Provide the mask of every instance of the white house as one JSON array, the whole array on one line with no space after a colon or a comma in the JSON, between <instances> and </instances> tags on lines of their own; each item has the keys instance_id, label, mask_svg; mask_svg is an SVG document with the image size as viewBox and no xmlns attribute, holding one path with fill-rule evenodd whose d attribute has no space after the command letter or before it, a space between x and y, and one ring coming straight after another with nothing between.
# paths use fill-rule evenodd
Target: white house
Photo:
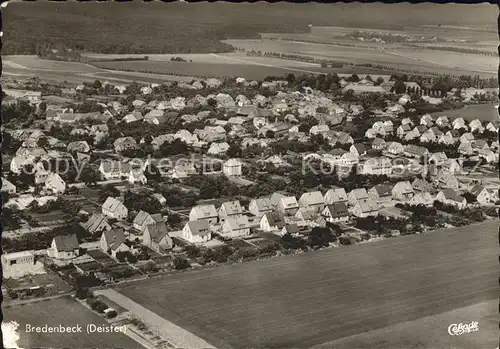
<instances>
[{"instance_id":1,"label":"white house","mask_svg":"<svg viewBox=\"0 0 500 349\"><path fill-rule=\"evenodd\" d=\"M62 235L54 237L52 241L51 246L47 251L48 256L52 258L63 260L64 259L71 259L79 256L79 244L75 233L70 235Z\"/></svg>"},{"instance_id":2,"label":"white house","mask_svg":"<svg viewBox=\"0 0 500 349\"><path fill-rule=\"evenodd\" d=\"M6 192L10 194L16 193L16 186L9 181L5 178L3 178L1 179L2 183L1 192Z\"/></svg>"},{"instance_id":3,"label":"white house","mask_svg":"<svg viewBox=\"0 0 500 349\"><path fill-rule=\"evenodd\" d=\"M100 246L101 250L107 253L110 252L113 257L116 257L116 254L120 252L125 252L130 251L130 247L125 243L126 241L124 230L121 228L117 228L119 229L115 229L104 231L101 237L100 242Z\"/></svg>"},{"instance_id":4,"label":"white house","mask_svg":"<svg viewBox=\"0 0 500 349\"><path fill-rule=\"evenodd\" d=\"M218 215L221 221L226 219L227 218L232 217L239 216L243 215L244 212L242 207L239 201L235 200L237 201L223 202L218 211Z\"/></svg>"},{"instance_id":5,"label":"white house","mask_svg":"<svg viewBox=\"0 0 500 349\"><path fill-rule=\"evenodd\" d=\"M265 213L273 211L273 207L272 206L269 198L265 197L261 198L255 199L252 199L250 202L248 208L249 212L255 216L260 217L264 215Z\"/></svg>"},{"instance_id":6,"label":"white house","mask_svg":"<svg viewBox=\"0 0 500 349\"><path fill-rule=\"evenodd\" d=\"M157 223L164 222L163 216L159 213L155 214L151 214L142 210L136 215L136 216L132 224L134 228L141 232L144 232L144 230L147 225Z\"/></svg>"},{"instance_id":7,"label":"white house","mask_svg":"<svg viewBox=\"0 0 500 349\"><path fill-rule=\"evenodd\" d=\"M278 211L285 215L295 215L295 214L299 208L299 205L295 196L290 196L286 197L282 197L279 201L277 205L277 207Z\"/></svg>"},{"instance_id":8,"label":"white house","mask_svg":"<svg viewBox=\"0 0 500 349\"><path fill-rule=\"evenodd\" d=\"M112 197L108 197L102 206L102 212L105 216L119 220L121 220L127 218L128 214L128 210L126 206L121 202L117 199Z\"/></svg>"},{"instance_id":9,"label":"white house","mask_svg":"<svg viewBox=\"0 0 500 349\"><path fill-rule=\"evenodd\" d=\"M265 232L276 232L282 230L286 223L282 215L277 212L268 212L263 215L260 221L260 229Z\"/></svg>"},{"instance_id":10,"label":"white house","mask_svg":"<svg viewBox=\"0 0 500 349\"><path fill-rule=\"evenodd\" d=\"M397 183L396 183L392 189L392 195L395 200L402 201L409 201L413 197L414 193L413 187L409 181L401 181Z\"/></svg>"},{"instance_id":11,"label":"white house","mask_svg":"<svg viewBox=\"0 0 500 349\"><path fill-rule=\"evenodd\" d=\"M231 238L246 236L250 235L250 227L249 222L247 216L242 215L238 216L232 216L227 218L222 225L222 235L226 237Z\"/></svg>"},{"instance_id":12,"label":"white house","mask_svg":"<svg viewBox=\"0 0 500 349\"><path fill-rule=\"evenodd\" d=\"M356 205L359 202L365 202L369 200L369 196L365 188L357 188L352 190L352 191L348 193L348 203L352 206Z\"/></svg>"},{"instance_id":13,"label":"white house","mask_svg":"<svg viewBox=\"0 0 500 349\"><path fill-rule=\"evenodd\" d=\"M438 201L442 202L442 203L454 206L458 209L465 209L467 206L467 202L465 198L457 194L454 189L448 188L442 190L437 194L436 199Z\"/></svg>"},{"instance_id":14,"label":"white house","mask_svg":"<svg viewBox=\"0 0 500 349\"><path fill-rule=\"evenodd\" d=\"M489 190L488 190L484 187L478 184L471 188L470 193L475 196L477 201L479 204L484 205L494 204L496 200L496 198L492 196Z\"/></svg>"},{"instance_id":15,"label":"white house","mask_svg":"<svg viewBox=\"0 0 500 349\"><path fill-rule=\"evenodd\" d=\"M55 194L61 194L65 192L66 190L66 184L64 180L56 173L51 173L47 178L45 181L44 185L45 189Z\"/></svg>"},{"instance_id":16,"label":"white house","mask_svg":"<svg viewBox=\"0 0 500 349\"><path fill-rule=\"evenodd\" d=\"M143 244L149 247L158 253L163 254L167 251L173 248L173 239L169 236L165 222L162 221L148 224L144 227L143 234Z\"/></svg>"},{"instance_id":17,"label":"white house","mask_svg":"<svg viewBox=\"0 0 500 349\"><path fill-rule=\"evenodd\" d=\"M365 218L371 216L376 216L378 215L379 207L378 203L374 200L370 199L366 201L360 201L356 203L352 209L352 214L357 217Z\"/></svg>"},{"instance_id":18,"label":"white house","mask_svg":"<svg viewBox=\"0 0 500 349\"><path fill-rule=\"evenodd\" d=\"M320 191L314 191L312 192L307 192L301 195L298 202L300 206L308 209L312 209L318 212L322 211L324 207L324 200L323 196Z\"/></svg>"},{"instance_id":19,"label":"white house","mask_svg":"<svg viewBox=\"0 0 500 349\"><path fill-rule=\"evenodd\" d=\"M324 198L324 202L326 205L330 205L336 203L343 203L347 204L348 200L347 194L344 188L333 188L328 190L325 194Z\"/></svg>"},{"instance_id":20,"label":"white house","mask_svg":"<svg viewBox=\"0 0 500 349\"><path fill-rule=\"evenodd\" d=\"M240 160L238 159L234 159L234 158L226 161L223 165L223 173L227 176L241 176L242 174L242 164Z\"/></svg>"},{"instance_id":21,"label":"white house","mask_svg":"<svg viewBox=\"0 0 500 349\"><path fill-rule=\"evenodd\" d=\"M338 202L326 206L322 211L322 215L327 221L332 223L345 222L349 220L350 212L349 214L348 208L346 204L342 202Z\"/></svg>"},{"instance_id":22,"label":"white house","mask_svg":"<svg viewBox=\"0 0 500 349\"><path fill-rule=\"evenodd\" d=\"M199 206L194 206L191 210L189 216L189 220L192 221L201 220L205 220L210 224L216 224L218 220L218 214L216 209L214 205L197 205Z\"/></svg>"},{"instance_id":23,"label":"white house","mask_svg":"<svg viewBox=\"0 0 500 349\"><path fill-rule=\"evenodd\" d=\"M206 242L211 240L211 232L209 222L204 219L193 221L187 222L184 227L182 231L182 237L189 242L196 244Z\"/></svg>"}]
</instances>

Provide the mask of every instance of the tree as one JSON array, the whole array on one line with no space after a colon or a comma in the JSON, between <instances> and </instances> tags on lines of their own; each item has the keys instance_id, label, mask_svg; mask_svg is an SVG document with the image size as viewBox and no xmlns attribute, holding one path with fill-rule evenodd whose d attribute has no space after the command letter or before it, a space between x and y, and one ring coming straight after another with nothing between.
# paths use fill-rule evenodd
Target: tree
<instances>
[{"instance_id":1,"label":"tree","mask_svg":"<svg viewBox=\"0 0 500 349\"><path fill-rule=\"evenodd\" d=\"M190 263L188 259L183 258L179 257L176 256L172 261L172 267L177 270L181 270L186 269L190 267Z\"/></svg>"},{"instance_id":2,"label":"tree","mask_svg":"<svg viewBox=\"0 0 500 349\"><path fill-rule=\"evenodd\" d=\"M394 92L397 94L404 94L406 91L406 86L403 81L399 80L397 80L394 85L393 88Z\"/></svg>"},{"instance_id":3,"label":"tree","mask_svg":"<svg viewBox=\"0 0 500 349\"><path fill-rule=\"evenodd\" d=\"M95 170L89 165L86 164L82 170L80 178L80 181L84 182L87 186L93 186L97 184L97 183L101 178L101 177L100 173Z\"/></svg>"},{"instance_id":4,"label":"tree","mask_svg":"<svg viewBox=\"0 0 500 349\"><path fill-rule=\"evenodd\" d=\"M210 108L215 108L217 105L217 101L213 98L209 98L207 101L208 106L212 107Z\"/></svg>"},{"instance_id":5,"label":"tree","mask_svg":"<svg viewBox=\"0 0 500 349\"><path fill-rule=\"evenodd\" d=\"M239 158L242 156L242 152L241 148L238 144L234 143L232 143L228 149L226 153L226 155L230 158Z\"/></svg>"},{"instance_id":6,"label":"tree","mask_svg":"<svg viewBox=\"0 0 500 349\"><path fill-rule=\"evenodd\" d=\"M383 82L384 84L384 79L382 77L378 77L374 83L375 86L378 86L382 84Z\"/></svg>"},{"instance_id":7,"label":"tree","mask_svg":"<svg viewBox=\"0 0 500 349\"><path fill-rule=\"evenodd\" d=\"M37 146L41 148L46 149L49 147L49 143L47 137L43 136L39 138L37 142Z\"/></svg>"},{"instance_id":8,"label":"tree","mask_svg":"<svg viewBox=\"0 0 500 349\"><path fill-rule=\"evenodd\" d=\"M100 89L102 86L101 82L99 80L95 80L92 85L93 88L96 89Z\"/></svg>"}]
</instances>

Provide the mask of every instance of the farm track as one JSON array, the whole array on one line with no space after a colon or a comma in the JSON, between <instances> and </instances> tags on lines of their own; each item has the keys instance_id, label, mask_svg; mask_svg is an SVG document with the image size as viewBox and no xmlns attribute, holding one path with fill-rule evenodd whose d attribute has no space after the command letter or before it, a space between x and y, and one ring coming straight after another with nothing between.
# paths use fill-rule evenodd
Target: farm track
<instances>
[{"instance_id":1,"label":"farm track","mask_svg":"<svg viewBox=\"0 0 500 349\"><path fill-rule=\"evenodd\" d=\"M307 347L402 322L416 319L484 301L498 296L497 269L496 221L488 221L476 225L431 233L424 235L397 238L350 247L308 253L170 276L164 278L144 281L140 284L131 283L117 288L119 292L220 348L237 348L266 347L270 348Z\"/></svg>"}]
</instances>

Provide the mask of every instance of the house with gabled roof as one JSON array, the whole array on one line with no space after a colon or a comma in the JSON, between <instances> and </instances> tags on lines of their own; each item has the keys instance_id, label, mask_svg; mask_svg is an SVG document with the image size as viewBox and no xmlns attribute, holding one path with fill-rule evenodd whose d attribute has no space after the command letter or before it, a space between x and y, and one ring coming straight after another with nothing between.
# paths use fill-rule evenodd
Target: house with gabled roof
<instances>
[{"instance_id":1,"label":"house with gabled roof","mask_svg":"<svg viewBox=\"0 0 500 349\"><path fill-rule=\"evenodd\" d=\"M69 235L63 235L55 236L52 240L51 246L47 251L47 255L52 258L60 260L72 259L79 256L79 245L76 234L71 234Z\"/></svg>"},{"instance_id":2,"label":"house with gabled roof","mask_svg":"<svg viewBox=\"0 0 500 349\"><path fill-rule=\"evenodd\" d=\"M145 225L143 232L143 244L149 247L153 250L161 254L167 253L165 251L171 250L174 246L173 239L168 235L167 227L164 221L160 221L152 223Z\"/></svg>"},{"instance_id":3,"label":"house with gabled roof","mask_svg":"<svg viewBox=\"0 0 500 349\"><path fill-rule=\"evenodd\" d=\"M436 200L445 204L454 206L458 209L465 209L467 206L467 200L463 197L457 194L457 193L454 189L450 188L445 188L438 193L436 197Z\"/></svg>"},{"instance_id":4,"label":"house with gabled roof","mask_svg":"<svg viewBox=\"0 0 500 349\"><path fill-rule=\"evenodd\" d=\"M380 151L385 149L386 145L386 143L384 139L380 138L375 138L372 142L371 147L376 150L380 150Z\"/></svg>"},{"instance_id":5,"label":"house with gabled roof","mask_svg":"<svg viewBox=\"0 0 500 349\"><path fill-rule=\"evenodd\" d=\"M397 128L396 133L399 138L402 138L406 136L412 130L410 124L402 124Z\"/></svg>"},{"instance_id":6,"label":"house with gabled roof","mask_svg":"<svg viewBox=\"0 0 500 349\"><path fill-rule=\"evenodd\" d=\"M394 204L393 200L392 191L393 186L389 184L379 184L375 186L368 190L368 194L370 198L377 202L382 206L387 207L393 206Z\"/></svg>"},{"instance_id":7,"label":"house with gabled roof","mask_svg":"<svg viewBox=\"0 0 500 349\"><path fill-rule=\"evenodd\" d=\"M136 142L132 137L128 136L129 137L121 137L115 140L113 144L116 152L120 152L130 150L137 149L138 147L137 143Z\"/></svg>"},{"instance_id":8,"label":"house with gabled roof","mask_svg":"<svg viewBox=\"0 0 500 349\"><path fill-rule=\"evenodd\" d=\"M5 178L2 178L1 181L2 181L1 192L6 192L10 194L12 194L16 193L17 187Z\"/></svg>"},{"instance_id":9,"label":"house with gabled roof","mask_svg":"<svg viewBox=\"0 0 500 349\"><path fill-rule=\"evenodd\" d=\"M125 231L121 228L104 231L101 237L100 242L100 247L103 252L109 253L116 258L116 254L120 252L125 252L130 251L130 247L126 244Z\"/></svg>"},{"instance_id":10,"label":"house with gabled roof","mask_svg":"<svg viewBox=\"0 0 500 349\"><path fill-rule=\"evenodd\" d=\"M298 209L299 209L299 205L295 196L288 196L286 197L282 197L278 202L277 207L278 211L285 215L295 215Z\"/></svg>"},{"instance_id":11,"label":"house with gabled roof","mask_svg":"<svg viewBox=\"0 0 500 349\"><path fill-rule=\"evenodd\" d=\"M455 159L448 159L443 163L442 167L445 172L453 174L458 174L462 172L462 167L460 163Z\"/></svg>"},{"instance_id":12,"label":"house with gabled roof","mask_svg":"<svg viewBox=\"0 0 500 349\"><path fill-rule=\"evenodd\" d=\"M128 210L126 206L120 201L117 199L112 197L108 197L102 206L102 212L105 216L119 220L121 220L127 218L128 214Z\"/></svg>"},{"instance_id":13,"label":"house with gabled roof","mask_svg":"<svg viewBox=\"0 0 500 349\"><path fill-rule=\"evenodd\" d=\"M249 212L255 216L260 217L264 215L265 213L272 212L273 210L273 206L272 206L269 198L267 197L261 197L263 198L252 199L249 204L248 208Z\"/></svg>"},{"instance_id":14,"label":"house with gabled roof","mask_svg":"<svg viewBox=\"0 0 500 349\"><path fill-rule=\"evenodd\" d=\"M189 220L192 221L201 220L205 220L211 224L216 224L218 220L218 215L217 210L213 204L209 204L211 205L200 205L192 207L192 208L189 215Z\"/></svg>"},{"instance_id":15,"label":"house with gabled roof","mask_svg":"<svg viewBox=\"0 0 500 349\"><path fill-rule=\"evenodd\" d=\"M471 188L469 192L476 197L477 202L482 205L488 205L493 204L496 202L496 198L492 195L490 191L481 185L479 184L478 184Z\"/></svg>"},{"instance_id":16,"label":"house with gabled roof","mask_svg":"<svg viewBox=\"0 0 500 349\"><path fill-rule=\"evenodd\" d=\"M66 182L61 178L59 174L55 173L50 173L47 177L44 182L44 188L49 191L55 194L63 194L66 190Z\"/></svg>"},{"instance_id":17,"label":"house with gabled roof","mask_svg":"<svg viewBox=\"0 0 500 349\"><path fill-rule=\"evenodd\" d=\"M165 222L161 213L151 214L142 210L141 209L134 219L133 223L132 223L134 228L141 232L143 232L146 226L150 224Z\"/></svg>"},{"instance_id":18,"label":"house with gabled roof","mask_svg":"<svg viewBox=\"0 0 500 349\"><path fill-rule=\"evenodd\" d=\"M440 127L444 127L449 126L449 120L447 116L440 116L436 119L435 124Z\"/></svg>"},{"instance_id":19,"label":"house with gabled roof","mask_svg":"<svg viewBox=\"0 0 500 349\"><path fill-rule=\"evenodd\" d=\"M77 152L86 153L90 151L90 147L88 143L85 141L73 141L75 142L70 142L67 146L67 151L71 153L72 152Z\"/></svg>"},{"instance_id":20,"label":"house with gabled roof","mask_svg":"<svg viewBox=\"0 0 500 349\"><path fill-rule=\"evenodd\" d=\"M404 154L409 157L417 158L421 158L430 154L427 148L410 144L411 145L407 145L404 149Z\"/></svg>"},{"instance_id":21,"label":"house with gabled roof","mask_svg":"<svg viewBox=\"0 0 500 349\"><path fill-rule=\"evenodd\" d=\"M353 206L357 204L359 202L365 202L369 200L369 196L367 190L364 188L356 188L349 192L347 196L349 205Z\"/></svg>"},{"instance_id":22,"label":"house with gabled roof","mask_svg":"<svg viewBox=\"0 0 500 349\"><path fill-rule=\"evenodd\" d=\"M222 142L220 143L212 143L209 148L207 152L207 154L220 156L225 154L229 148L230 147L228 143L226 142Z\"/></svg>"},{"instance_id":23,"label":"house with gabled roof","mask_svg":"<svg viewBox=\"0 0 500 349\"><path fill-rule=\"evenodd\" d=\"M437 139L437 143L442 144L450 145L456 143L456 140L452 135L448 134L443 134Z\"/></svg>"},{"instance_id":24,"label":"house with gabled roof","mask_svg":"<svg viewBox=\"0 0 500 349\"><path fill-rule=\"evenodd\" d=\"M461 142L458 148L458 152L463 155L472 155L474 151L470 142L463 142L462 144Z\"/></svg>"},{"instance_id":25,"label":"house with gabled roof","mask_svg":"<svg viewBox=\"0 0 500 349\"><path fill-rule=\"evenodd\" d=\"M476 119L474 120L472 120L469 124L470 131L472 132L476 131L480 133L484 131L485 128L482 126L482 122L480 120Z\"/></svg>"},{"instance_id":26,"label":"house with gabled roof","mask_svg":"<svg viewBox=\"0 0 500 349\"><path fill-rule=\"evenodd\" d=\"M307 192L302 194L298 202L300 207L302 207L320 212L321 212L324 207L324 200L323 196L320 191L315 191L311 192Z\"/></svg>"},{"instance_id":27,"label":"house with gabled roof","mask_svg":"<svg viewBox=\"0 0 500 349\"><path fill-rule=\"evenodd\" d=\"M202 243L209 241L212 237L212 233L210 229L210 225L208 221L204 219L193 221L188 221L185 225L182 231L182 237L186 240L191 243L197 244Z\"/></svg>"},{"instance_id":28,"label":"house with gabled roof","mask_svg":"<svg viewBox=\"0 0 500 349\"><path fill-rule=\"evenodd\" d=\"M422 192L417 192L412 198L409 202L409 204L414 206L423 205L429 207L433 206L433 204L435 200L431 193L429 192L424 191Z\"/></svg>"},{"instance_id":29,"label":"house with gabled roof","mask_svg":"<svg viewBox=\"0 0 500 349\"><path fill-rule=\"evenodd\" d=\"M284 218L280 213L276 212L268 212L263 215L260 221L260 229L265 232L276 232L281 230L286 224Z\"/></svg>"},{"instance_id":30,"label":"house with gabled roof","mask_svg":"<svg viewBox=\"0 0 500 349\"><path fill-rule=\"evenodd\" d=\"M443 171L438 174L435 180L438 186L442 187L443 188L447 188L458 189L459 187L459 183L457 178L451 173L445 172Z\"/></svg>"},{"instance_id":31,"label":"house with gabled roof","mask_svg":"<svg viewBox=\"0 0 500 349\"><path fill-rule=\"evenodd\" d=\"M344 188L333 188L331 189L330 189L325 193L324 200L325 205L331 205L335 203L342 203L346 204L348 203L348 199L347 194Z\"/></svg>"},{"instance_id":32,"label":"house with gabled roof","mask_svg":"<svg viewBox=\"0 0 500 349\"><path fill-rule=\"evenodd\" d=\"M433 189L432 184L425 180L426 179L417 178L412 182L412 186L414 190L414 192L429 192Z\"/></svg>"},{"instance_id":33,"label":"house with gabled roof","mask_svg":"<svg viewBox=\"0 0 500 349\"><path fill-rule=\"evenodd\" d=\"M243 215L237 216L231 216L226 219L222 225L222 234L224 237L231 238L241 237L250 235L250 225L247 216Z\"/></svg>"},{"instance_id":34,"label":"house with gabled roof","mask_svg":"<svg viewBox=\"0 0 500 349\"><path fill-rule=\"evenodd\" d=\"M366 151L366 147L363 144L359 143L355 143L357 144L353 144L350 148L350 152L356 156L358 157L366 155L367 149Z\"/></svg>"},{"instance_id":35,"label":"house with gabled roof","mask_svg":"<svg viewBox=\"0 0 500 349\"><path fill-rule=\"evenodd\" d=\"M448 159L447 155L443 152L438 152L432 154L429 159L429 162L433 163L437 166L441 166L445 164L445 163Z\"/></svg>"},{"instance_id":36,"label":"house with gabled roof","mask_svg":"<svg viewBox=\"0 0 500 349\"><path fill-rule=\"evenodd\" d=\"M478 155L478 157L483 159L487 162L490 163L494 162L498 162L498 153L493 151L489 149L479 149L475 151Z\"/></svg>"},{"instance_id":37,"label":"house with gabled roof","mask_svg":"<svg viewBox=\"0 0 500 349\"><path fill-rule=\"evenodd\" d=\"M388 142L386 145L385 151L390 154L397 155L398 155L404 152L404 148L402 144L398 142Z\"/></svg>"},{"instance_id":38,"label":"house with gabled roof","mask_svg":"<svg viewBox=\"0 0 500 349\"><path fill-rule=\"evenodd\" d=\"M352 214L357 217L364 218L371 216L377 216L378 214L379 209L379 205L376 201L372 199L368 199L367 201L358 201L351 210Z\"/></svg>"},{"instance_id":39,"label":"house with gabled roof","mask_svg":"<svg viewBox=\"0 0 500 349\"><path fill-rule=\"evenodd\" d=\"M112 228L111 226L104 215L99 213L95 213L84 223L82 223L82 227L87 230L90 234L97 234L102 232L106 230L111 230Z\"/></svg>"},{"instance_id":40,"label":"house with gabled roof","mask_svg":"<svg viewBox=\"0 0 500 349\"><path fill-rule=\"evenodd\" d=\"M452 123L453 129L457 130L463 128L467 130L468 130L468 127L466 123L463 118L455 118Z\"/></svg>"},{"instance_id":41,"label":"house with gabled roof","mask_svg":"<svg viewBox=\"0 0 500 349\"><path fill-rule=\"evenodd\" d=\"M409 181L401 181L397 183L396 183L392 189L392 195L395 200L400 201L409 201L414 195L414 191L412 186Z\"/></svg>"},{"instance_id":42,"label":"house with gabled roof","mask_svg":"<svg viewBox=\"0 0 500 349\"><path fill-rule=\"evenodd\" d=\"M225 220L229 217L240 216L244 214L244 211L239 201L235 200L236 201L231 201L222 203L222 204L218 210L218 215L221 221Z\"/></svg>"},{"instance_id":43,"label":"house with gabled roof","mask_svg":"<svg viewBox=\"0 0 500 349\"><path fill-rule=\"evenodd\" d=\"M359 172L362 174L385 175L389 175L392 173L393 165L390 159L385 157L379 157L375 158L371 158L366 161L358 166Z\"/></svg>"},{"instance_id":44,"label":"house with gabled roof","mask_svg":"<svg viewBox=\"0 0 500 349\"><path fill-rule=\"evenodd\" d=\"M350 213L347 206L344 202L336 202L325 207L322 212L322 216L329 222L333 223L344 222L349 221Z\"/></svg>"}]
</instances>

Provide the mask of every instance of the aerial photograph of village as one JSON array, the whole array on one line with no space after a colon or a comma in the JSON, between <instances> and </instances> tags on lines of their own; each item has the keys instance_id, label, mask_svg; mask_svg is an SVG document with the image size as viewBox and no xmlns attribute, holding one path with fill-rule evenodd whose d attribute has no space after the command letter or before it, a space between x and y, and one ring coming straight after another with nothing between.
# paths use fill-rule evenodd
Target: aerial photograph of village
<instances>
[{"instance_id":1,"label":"aerial photograph of village","mask_svg":"<svg viewBox=\"0 0 500 349\"><path fill-rule=\"evenodd\" d=\"M2 183L2 331L4 348L269 349L303 348L324 349L493 349L498 348L498 225L499 189L498 7L494 5L345 3L145 3L13 2L2 8Z\"/></svg>"}]
</instances>

